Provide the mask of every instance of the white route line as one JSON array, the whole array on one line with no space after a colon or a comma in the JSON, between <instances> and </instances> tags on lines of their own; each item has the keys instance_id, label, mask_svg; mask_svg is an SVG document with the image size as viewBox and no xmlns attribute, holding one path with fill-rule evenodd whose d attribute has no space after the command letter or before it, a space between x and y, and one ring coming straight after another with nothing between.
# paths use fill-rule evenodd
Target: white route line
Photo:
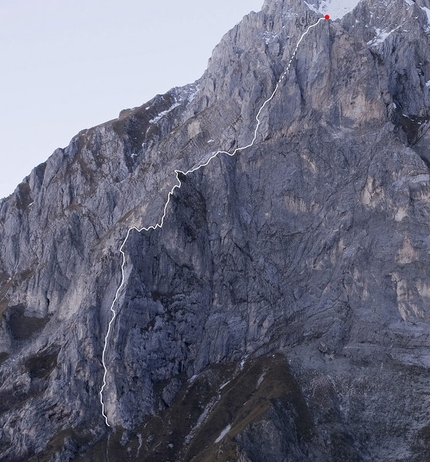
<instances>
[{"instance_id":1,"label":"white route line","mask_svg":"<svg viewBox=\"0 0 430 462\"><path fill-rule=\"evenodd\" d=\"M102 363L104 370L103 383L99 393L100 399L100 403L102 407L102 414L108 427L111 427L105 412L105 404L103 400L103 393L107 383L106 349L107 350L109 336L112 329L112 325L116 317L117 313L114 308L119 296L119 294L125 283L125 269L126 257L124 248L132 230L139 232L153 230L163 227L171 197L176 189L180 188L182 184L178 174L187 175L196 171L206 166L215 158L220 154L225 154L232 157L238 152L249 148L253 146L257 138L259 128L261 123L260 116L265 107L274 97L277 92L280 85L289 70L297 52L300 44L304 38L312 28L316 27L320 22L326 20L323 16L316 23L312 25L302 34L290 59L286 68L279 79L271 95L261 106L255 118L257 122L252 140L248 145L236 148L232 153L220 150L215 153L205 162L192 168L185 172L178 170L174 171L177 182L168 193L167 200L165 204L160 222L150 226L138 228L134 226L128 229L126 236L119 249L122 256L121 271L121 281L117 289L110 308L112 315L109 322L104 344L102 355Z\"/></svg>"}]
</instances>

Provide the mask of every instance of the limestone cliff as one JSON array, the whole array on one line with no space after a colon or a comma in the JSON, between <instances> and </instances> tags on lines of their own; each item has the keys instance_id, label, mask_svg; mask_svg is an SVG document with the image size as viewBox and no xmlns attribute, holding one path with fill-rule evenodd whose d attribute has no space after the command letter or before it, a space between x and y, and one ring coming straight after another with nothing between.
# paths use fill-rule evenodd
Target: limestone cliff
<instances>
[{"instance_id":1,"label":"limestone cliff","mask_svg":"<svg viewBox=\"0 0 430 462\"><path fill-rule=\"evenodd\" d=\"M43 164L39 165L0 206L0 461L9 461L314 461L430 461L430 130L430 0L361 0L351 12L334 21L319 22L321 1L266 0L261 12L249 14L216 46L205 74L194 84L174 89L140 107L122 112L118 119L79 133L65 149L59 149ZM257 113L280 81L278 90L262 111L254 145L231 156L221 153L194 173L174 175L205 163L219 150L228 152L249 145L255 133ZM162 228L130 232L124 247L123 272L120 248L130 227L143 228L158 224L165 212ZM99 396L104 374L102 355L105 345L106 385L103 391L105 421ZM116 317L106 340L114 296ZM167 196L179 179L179 184L165 209Z\"/></svg>"}]
</instances>

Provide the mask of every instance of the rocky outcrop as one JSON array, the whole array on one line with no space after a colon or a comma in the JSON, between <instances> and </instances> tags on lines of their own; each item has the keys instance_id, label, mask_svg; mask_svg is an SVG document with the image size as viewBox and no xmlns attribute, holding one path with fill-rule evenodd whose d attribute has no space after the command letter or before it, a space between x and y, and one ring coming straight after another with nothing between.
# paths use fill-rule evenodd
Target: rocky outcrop
<instances>
[{"instance_id":1,"label":"rocky outcrop","mask_svg":"<svg viewBox=\"0 0 430 462\"><path fill-rule=\"evenodd\" d=\"M255 144L232 157L221 153L203 168L184 176L169 202L162 228L131 232L125 246L124 280L115 303L116 315L106 348L107 381L103 394L109 428L102 415L99 396L104 371L101 359L113 301L122 276L120 247L129 227L145 228L160 222L168 193L176 183L175 170L186 171L207 161L217 150L231 151L252 142L258 110L272 93L302 34L320 18L303 0L266 0L261 13L252 13L226 35L214 51L207 70L198 82L157 97L139 108L123 111L118 119L78 134L66 149L60 149L30 174L11 196L0 202L0 363L0 461L119 460L174 461L420 461L429 459L430 326L429 225L430 207L430 49L429 0L362 1L343 19L320 22L301 42L292 65L269 104L263 110Z\"/></svg>"}]
</instances>

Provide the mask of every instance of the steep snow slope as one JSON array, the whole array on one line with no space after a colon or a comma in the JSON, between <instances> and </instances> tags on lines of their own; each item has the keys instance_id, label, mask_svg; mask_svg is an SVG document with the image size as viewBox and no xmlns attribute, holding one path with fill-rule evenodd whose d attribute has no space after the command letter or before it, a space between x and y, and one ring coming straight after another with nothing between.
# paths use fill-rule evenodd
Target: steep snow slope
<instances>
[{"instance_id":1,"label":"steep snow slope","mask_svg":"<svg viewBox=\"0 0 430 462\"><path fill-rule=\"evenodd\" d=\"M309 0L311 1L305 2L312 10L323 15L329 14L331 19L334 20L341 18L354 9L358 4L360 0Z\"/></svg>"}]
</instances>

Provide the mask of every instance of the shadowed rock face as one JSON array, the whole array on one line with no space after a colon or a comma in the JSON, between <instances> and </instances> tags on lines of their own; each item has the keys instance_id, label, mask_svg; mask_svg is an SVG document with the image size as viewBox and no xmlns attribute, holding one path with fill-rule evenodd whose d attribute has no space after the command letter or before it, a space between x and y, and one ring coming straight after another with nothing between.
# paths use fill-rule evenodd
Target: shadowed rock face
<instances>
[{"instance_id":1,"label":"shadowed rock face","mask_svg":"<svg viewBox=\"0 0 430 462\"><path fill-rule=\"evenodd\" d=\"M425 8L430 8L429 0L419 2L362 0L354 11L338 21L322 22L303 39L291 68L275 96L261 114L261 125L255 145L230 157L222 153L202 169L183 177L169 204L163 228L140 233L132 230L125 246L124 284L115 306L117 313L106 351L108 371L104 397L110 429L102 417L99 395L103 374L101 360L112 300L121 280L120 246L129 227L151 226L160 221L167 195L175 182L174 169L185 171L206 161L215 152L247 145L252 141L256 113L274 89L303 32L320 17L299 0L266 0L261 12L248 14L217 46L202 78L192 85L174 89L136 109L123 111L118 119L78 134L66 149L60 149L30 174L11 196L0 202L0 461L140 460L145 461L430 461L430 316L428 306L430 299L430 29Z\"/></svg>"}]
</instances>

